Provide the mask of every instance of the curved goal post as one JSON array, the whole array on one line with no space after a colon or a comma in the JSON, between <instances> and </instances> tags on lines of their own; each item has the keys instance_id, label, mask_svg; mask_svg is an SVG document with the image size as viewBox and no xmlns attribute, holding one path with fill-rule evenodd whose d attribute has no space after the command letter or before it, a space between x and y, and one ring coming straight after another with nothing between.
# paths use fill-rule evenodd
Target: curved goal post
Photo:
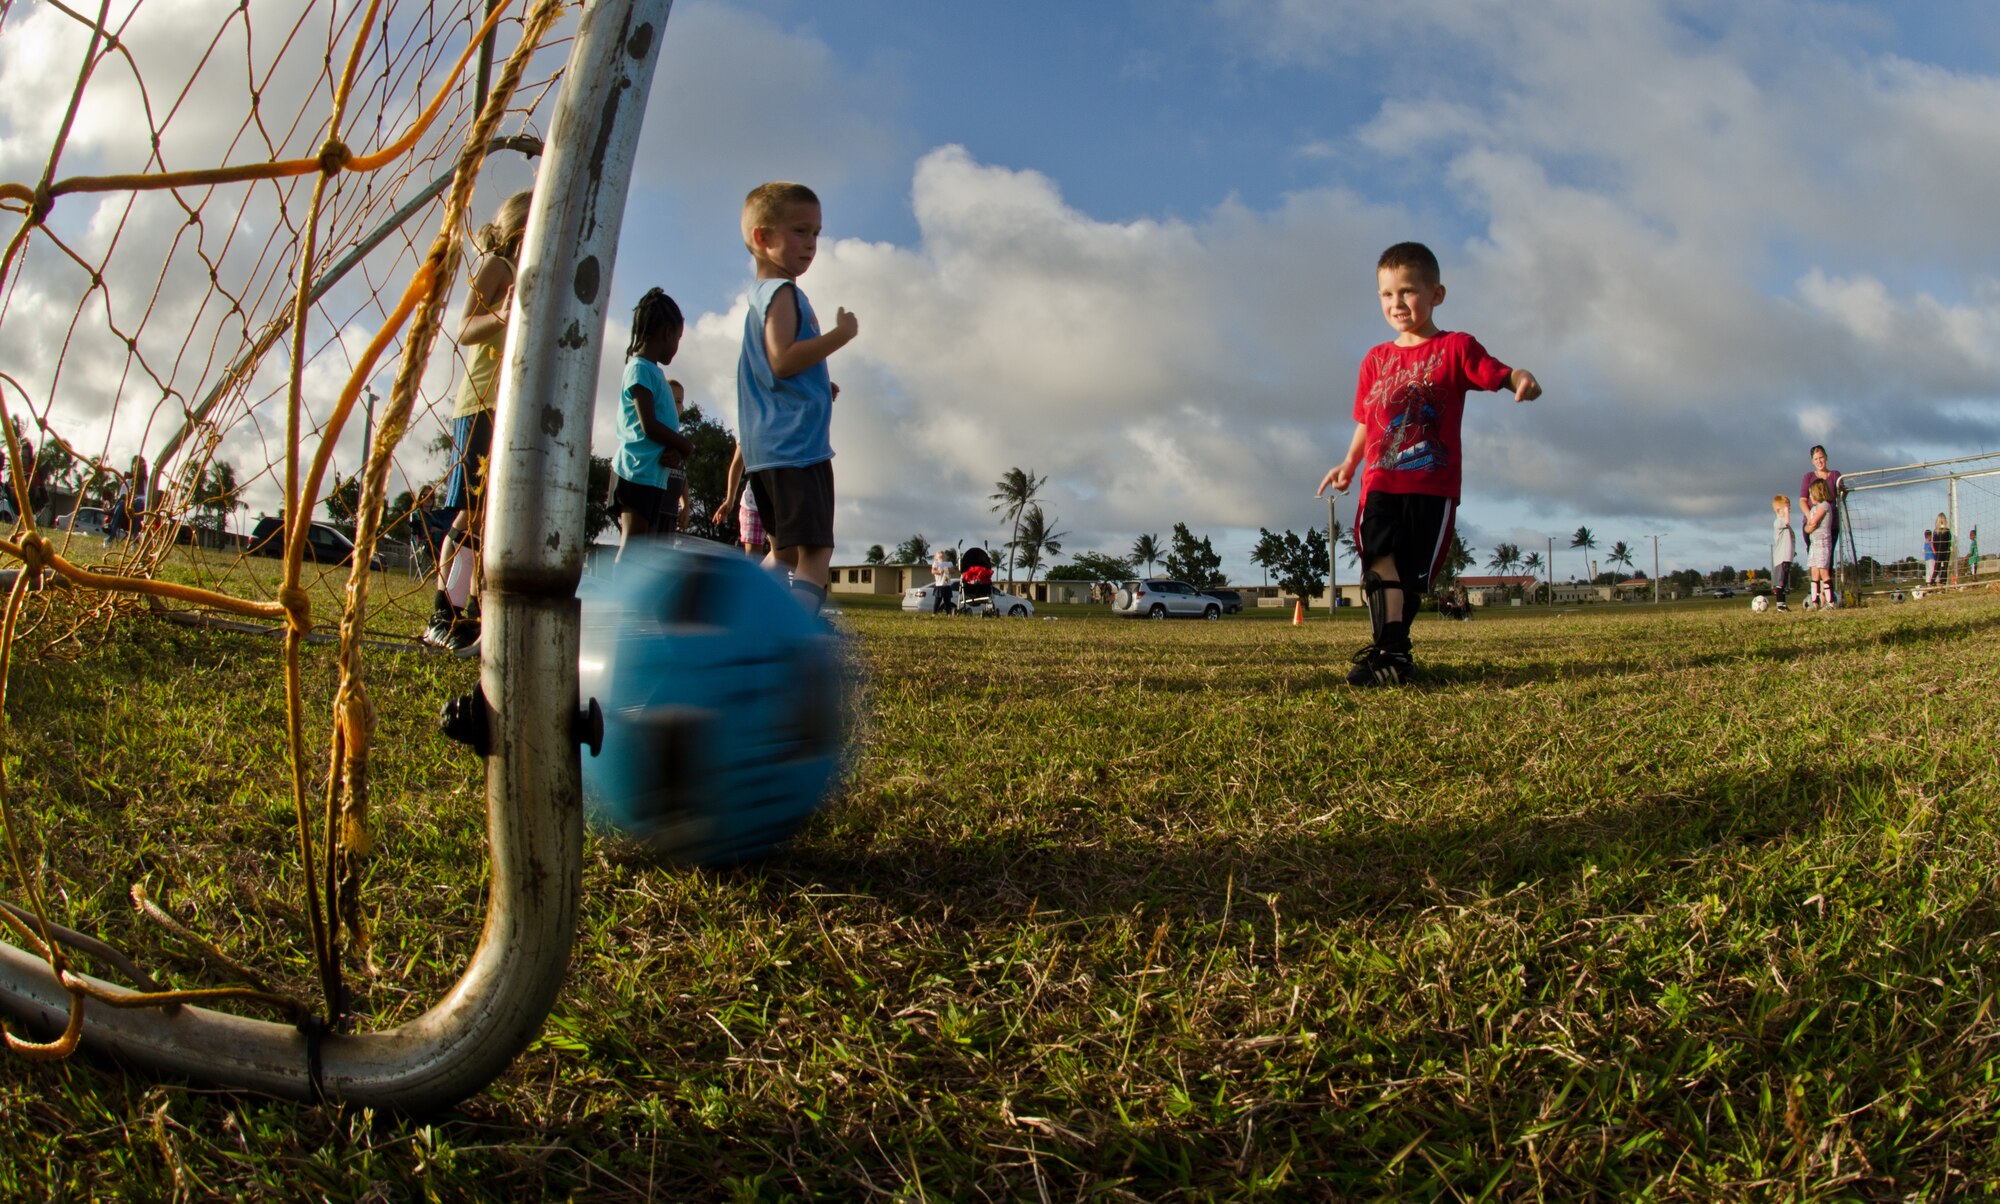
<instances>
[{"instance_id":1,"label":"curved goal post","mask_svg":"<svg viewBox=\"0 0 2000 1204\"><path fill-rule=\"evenodd\" d=\"M578 603L593 410L607 300L637 140L672 0L588 0L580 19L546 144L522 250L499 390L485 531L486 585L479 695L487 732L486 794L491 883L481 938L462 977L430 1010L392 1029L354 1034L321 1031L314 1026L253 1019L178 1001L160 1005L125 987L51 967L47 958L0 943L0 1012L39 1034L80 1028L80 1046L144 1067L235 1088L418 1112L448 1106L490 1083L539 1032L566 973L579 904L582 839L577 682Z\"/></svg>"}]
</instances>

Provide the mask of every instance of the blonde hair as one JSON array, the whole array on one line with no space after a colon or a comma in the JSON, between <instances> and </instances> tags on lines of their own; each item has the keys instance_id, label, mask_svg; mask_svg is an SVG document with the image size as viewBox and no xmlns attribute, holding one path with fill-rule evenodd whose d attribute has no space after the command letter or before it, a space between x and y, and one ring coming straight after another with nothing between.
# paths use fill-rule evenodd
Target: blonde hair
<instances>
[{"instance_id":1,"label":"blonde hair","mask_svg":"<svg viewBox=\"0 0 2000 1204\"><path fill-rule=\"evenodd\" d=\"M1949 531L1949 520L1945 513L1940 512L1937 517L1936 525L1936 529Z\"/></svg>"},{"instance_id":2,"label":"blonde hair","mask_svg":"<svg viewBox=\"0 0 2000 1204\"><path fill-rule=\"evenodd\" d=\"M1779 509L1788 508L1789 504L1789 499L1784 495L1778 494L1773 497L1772 502L1774 509Z\"/></svg>"},{"instance_id":3,"label":"blonde hair","mask_svg":"<svg viewBox=\"0 0 2000 1204\"><path fill-rule=\"evenodd\" d=\"M1809 499L1816 503L1823 503L1829 501L1829 496L1825 481L1816 479L1812 484L1809 491Z\"/></svg>"},{"instance_id":4,"label":"blonde hair","mask_svg":"<svg viewBox=\"0 0 2000 1204\"><path fill-rule=\"evenodd\" d=\"M753 235L754 230L772 228L781 220L787 207L800 203L819 205L819 199L810 188L802 184L784 181L774 181L759 185L747 195L742 212L742 235L746 248L754 255L756 251Z\"/></svg>"},{"instance_id":5,"label":"blonde hair","mask_svg":"<svg viewBox=\"0 0 2000 1204\"><path fill-rule=\"evenodd\" d=\"M493 220L479 227L472 238L476 247L482 254L496 254L510 261L518 260L520 246L533 197L532 191L521 191L509 197L501 204Z\"/></svg>"}]
</instances>

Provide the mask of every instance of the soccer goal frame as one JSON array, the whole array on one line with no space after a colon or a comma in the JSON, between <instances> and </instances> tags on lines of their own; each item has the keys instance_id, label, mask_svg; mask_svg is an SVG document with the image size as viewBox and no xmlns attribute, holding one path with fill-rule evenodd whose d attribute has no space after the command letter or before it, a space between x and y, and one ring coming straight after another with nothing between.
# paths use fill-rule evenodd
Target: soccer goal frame
<instances>
[{"instance_id":1,"label":"soccer goal frame","mask_svg":"<svg viewBox=\"0 0 2000 1204\"><path fill-rule=\"evenodd\" d=\"M1992 514L1986 507L1970 508L1962 502L1962 488L1973 482L1973 493L1982 494L1979 481L2000 486L2000 451L1842 474L1841 506L1847 571L1853 574L1856 585L1867 587L1889 584L1930 584L1942 587L1969 584L1960 566L1969 552L1963 541L1968 528L1967 514L1976 519L1981 511ZM1876 499L1889 499L1901 490L1930 492L1938 500L1921 507L1926 516L1932 503L1941 507L1956 541L1935 582L1904 581L1903 576L1914 576L1916 569L1898 569L1907 561L1916 564L1914 556L1877 554L1890 551L1884 547L1862 547L1862 541L1880 524L1869 521ZM1942 487L1941 497L1934 492Z\"/></svg>"},{"instance_id":2,"label":"soccer goal frame","mask_svg":"<svg viewBox=\"0 0 2000 1204\"><path fill-rule=\"evenodd\" d=\"M139 1066L237 1089L419 1112L446 1107L487 1086L538 1033L561 987L571 954L581 893L583 826L577 704L579 603L591 428L609 290L640 129L673 0L590 0L583 12L551 126L524 240L495 419L488 514L481 686L487 731L486 788L491 883L481 939L462 977L427 1013L376 1033L323 1033L194 1006L106 1006L94 999L84 1010L82 1047ZM0 1010L42 1032L62 1032L71 1015L71 994L40 957L0 942ZM104 997L133 995L127 987L89 979Z\"/></svg>"}]
</instances>

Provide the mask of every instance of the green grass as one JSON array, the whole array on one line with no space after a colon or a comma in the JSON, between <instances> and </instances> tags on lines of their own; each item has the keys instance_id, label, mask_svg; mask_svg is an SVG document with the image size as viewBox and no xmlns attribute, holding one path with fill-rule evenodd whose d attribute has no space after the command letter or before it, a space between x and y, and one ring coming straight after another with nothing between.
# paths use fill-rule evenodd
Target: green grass
<instances>
[{"instance_id":1,"label":"green grass","mask_svg":"<svg viewBox=\"0 0 2000 1204\"><path fill-rule=\"evenodd\" d=\"M1084 609L1051 623L937 619L841 600L866 673L862 755L838 803L773 861L727 874L665 868L611 837L587 846L585 909L571 978L542 1038L502 1081L449 1116L413 1120L283 1104L125 1074L87 1058L50 1066L0 1058L0 1196L164 1198L229 1193L340 1198L1059 1199L1642 1197L1669 1199L1957 1198L2000 1193L2000 769L2000 599L1976 596L1828 615L1751 616L1743 605L1598 608L1419 623L1417 688L1360 694L1341 684L1361 621L1115 623ZM282 775L276 651L266 642L134 622L74 659L21 662L9 692L8 777L72 923L110 936L183 984L217 981L197 954L133 916L134 880L281 984L309 992ZM381 714L373 976L356 966L367 1022L392 1023L424 1008L456 975L476 936L482 893L477 765L431 730L436 707L473 680L469 663L412 654L377 656L369 679ZM330 660L318 649L309 674L322 735Z\"/></svg>"}]
</instances>

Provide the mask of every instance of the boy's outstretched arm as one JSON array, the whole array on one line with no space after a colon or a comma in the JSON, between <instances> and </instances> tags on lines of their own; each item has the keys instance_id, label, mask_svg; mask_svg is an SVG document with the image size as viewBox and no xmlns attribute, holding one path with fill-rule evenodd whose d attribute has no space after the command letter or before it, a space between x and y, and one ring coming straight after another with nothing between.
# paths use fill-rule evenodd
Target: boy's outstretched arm
<instances>
[{"instance_id":1,"label":"boy's outstretched arm","mask_svg":"<svg viewBox=\"0 0 2000 1204\"><path fill-rule=\"evenodd\" d=\"M801 341L797 338L799 309L794 296L788 296L782 287L773 298L766 313L765 334L766 351L774 376L782 378L796 375L819 363L844 346L858 334L858 319L844 308L838 310L834 330Z\"/></svg>"},{"instance_id":2,"label":"boy's outstretched arm","mask_svg":"<svg viewBox=\"0 0 2000 1204\"><path fill-rule=\"evenodd\" d=\"M1328 471L1319 486L1318 494L1323 495L1330 486L1340 493L1344 493L1350 485L1364 449L1367 429L1364 424L1357 424L1346 456L1341 463Z\"/></svg>"},{"instance_id":3,"label":"boy's outstretched arm","mask_svg":"<svg viewBox=\"0 0 2000 1204\"><path fill-rule=\"evenodd\" d=\"M1526 369L1514 368L1508 378L1507 387L1513 391L1517 402L1531 401L1540 397L1542 392L1540 385L1534 375Z\"/></svg>"}]
</instances>

